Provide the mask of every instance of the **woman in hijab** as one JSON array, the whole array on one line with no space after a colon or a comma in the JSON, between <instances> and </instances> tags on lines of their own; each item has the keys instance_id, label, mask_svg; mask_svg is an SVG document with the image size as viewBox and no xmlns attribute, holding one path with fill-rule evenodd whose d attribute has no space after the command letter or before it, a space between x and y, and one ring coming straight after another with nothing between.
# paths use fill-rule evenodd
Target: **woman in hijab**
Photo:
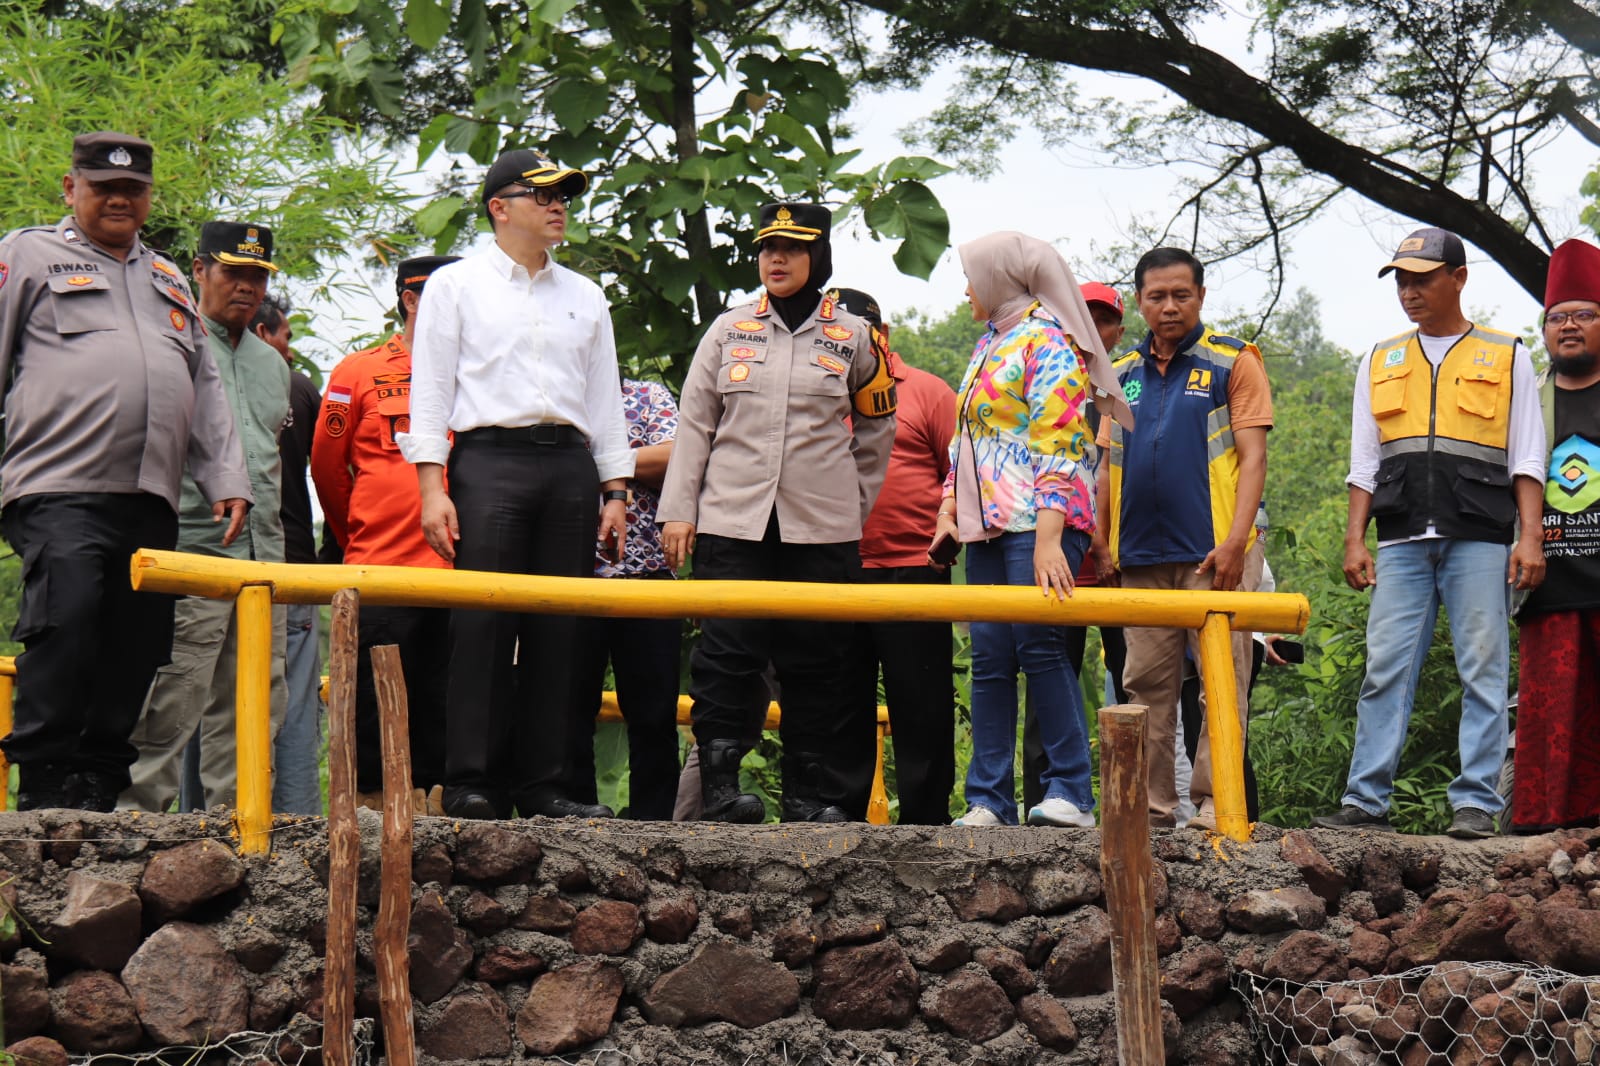
<instances>
[{"instance_id":1,"label":"woman in hijab","mask_svg":"<svg viewBox=\"0 0 1600 1066\"><path fill-rule=\"evenodd\" d=\"M974 318L989 323L973 354L960 391L958 426L930 557L952 539L967 546L966 578L970 585L1036 584L1045 596L1067 597L1094 530L1094 447L1084 416L1091 393L1104 412L1127 425L1133 424L1074 276L1051 245L1019 233L1002 231L959 247ZM1030 624L976 623L972 625L971 709L973 750L966 783L967 813L955 822L966 827L1017 824L1014 766L1018 669L1027 676L1048 764L1043 776L1044 798L1027 813L1029 825L1094 826L1088 741L1078 680L1067 658L1064 627Z\"/></svg>"},{"instance_id":2,"label":"woman in hijab","mask_svg":"<svg viewBox=\"0 0 1600 1066\"><path fill-rule=\"evenodd\" d=\"M680 396L679 428L657 511L667 563L676 570L693 554L696 578L847 582L851 576L863 523L882 483L894 434L892 380L871 343L868 323L838 307L820 291L831 273L830 212L814 204L772 204L762 208L756 238L762 291L756 300L728 310L710 325L695 353ZM876 741L872 724L836 714L850 627L808 622L706 618L691 660L691 697L705 819L755 823L766 816L761 798L739 791L739 767L750 722L763 719L769 692L762 673L771 662L782 693L782 815L785 820L845 821L851 787L831 769L857 765Z\"/></svg>"}]
</instances>

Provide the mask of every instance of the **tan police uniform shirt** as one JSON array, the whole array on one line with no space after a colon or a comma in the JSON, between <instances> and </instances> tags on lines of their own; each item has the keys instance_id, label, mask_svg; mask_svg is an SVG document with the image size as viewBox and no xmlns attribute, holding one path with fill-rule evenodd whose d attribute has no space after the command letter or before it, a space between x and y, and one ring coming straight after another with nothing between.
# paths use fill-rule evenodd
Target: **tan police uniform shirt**
<instances>
[{"instance_id":1,"label":"tan police uniform shirt","mask_svg":"<svg viewBox=\"0 0 1600 1066\"><path fill-rule=\"evenodd\" d=\"M0 458L0 504L40 493L152 493L176 509L186 462L207 499L252 498L241 445L219 374L184 275L171 260L136 241L124 262L90 243L69 216L56 226L15 230L0 241L0 381L5 383L4 453Z\"/></svg>"},{"instance_id":2,"label":"tan police uniform shirt","mask_svg":"<svg viewBox=\"0 0 1600 1066\"><path fill-rule=\"evenodd\" d=\"M793 334L762 298L729 310L712 322L696 351L681 394L679 427L657 514L657 522L682 521L696 525L698 532L751 541L761 541L775 507L783 541L813 544L857 541L885 476L895 430L894 416L852 419L852 396L873 380L878 369L866 322L825 298Z\"/></svg>"}]
</instances>

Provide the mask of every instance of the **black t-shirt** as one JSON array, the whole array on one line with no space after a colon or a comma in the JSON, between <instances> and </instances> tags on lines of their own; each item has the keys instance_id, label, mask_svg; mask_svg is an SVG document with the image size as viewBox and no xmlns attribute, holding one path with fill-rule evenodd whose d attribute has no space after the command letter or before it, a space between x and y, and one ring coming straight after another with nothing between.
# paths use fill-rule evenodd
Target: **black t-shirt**
<instances>
[{"instance_id":1,"label":"black t-shirt","mask_svg":"<svg viewBox=\"0 0 1600 1066\"><path fill-rule=\"evenodd\" d=\"M1543 526L1547 573L1544 581L1528 598L1522 614L1600 608L1600 382L1579 390L1555 389L1554 435L1544 495Z\"/></svg>"},{"instance_id":2,"label":"black t-shirt","mask_svg":"<svg viewBox=\"0 0 1600 1066\"><path fill-rule=\"evenodd\" d=\"M290 388L291 423L280 434L280 454L282 465L281 519L285 538L285 560L290 563L316 563L317 557L307 476L307 467L315 422L321 399L316 385L302 372L292 370Z\"/></svg>"}]
</instances>

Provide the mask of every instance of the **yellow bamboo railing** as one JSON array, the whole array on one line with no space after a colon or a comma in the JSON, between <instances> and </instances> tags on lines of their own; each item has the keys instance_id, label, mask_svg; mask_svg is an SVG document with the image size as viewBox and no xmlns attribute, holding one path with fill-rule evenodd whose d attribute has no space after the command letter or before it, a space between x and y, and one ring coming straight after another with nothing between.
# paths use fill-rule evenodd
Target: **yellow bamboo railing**
<instances>
[{"instance_id":1,"label":"yellow bamboo railing","mask_svg":"<svg viewBox=\"0 0 1600 1066\"><path fill-rule=\"evenodd\" d=\"M1309 620L1309 604L1303 595L1088 588L1063 601L1043 596L1032 587L843 585L787 582L625 582L417 568L263 563L142 549L130 561L135 590L236 599L244 612L259 613L260 594L240 595L250 588L267 588L273 603L328 603L339 588L358 588L365 604L449 607L610 617L697 617L776 618L830 621L983 621L1078 625L1182 627L1201 630L1201 670L1208 689L1208 729L1214 756L1214 791L1219 831L1235 839L1247 838L1240 735L1228 630L1301 633ZM265 749L269 732L269 696L265 664L271 652L265 629L247 643L242 623L239 656L240 753ZM241 849L253 853L267 850L271 823L269 774L240 760L238 797Z\"/></svg>"}]
</instances>

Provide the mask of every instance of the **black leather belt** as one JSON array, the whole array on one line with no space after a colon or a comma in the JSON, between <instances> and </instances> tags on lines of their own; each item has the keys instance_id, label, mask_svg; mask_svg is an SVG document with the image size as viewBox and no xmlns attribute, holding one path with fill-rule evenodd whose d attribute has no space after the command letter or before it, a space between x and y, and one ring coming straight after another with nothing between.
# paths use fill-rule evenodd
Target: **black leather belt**
<instances>
[{"instance_id":1,"label":"black leather belt","mask_svg":"<svg viewBox=\"0 0 1600 1066\"><path fill-rule=\"evenodd\" d=\"M465 441L500 444L533 444L554 446L587 445L587 439L581 431L569 424L540 424L526 427L485 427L461 432L457 435L460 440Z\"/></svg>"}]
</instances>

